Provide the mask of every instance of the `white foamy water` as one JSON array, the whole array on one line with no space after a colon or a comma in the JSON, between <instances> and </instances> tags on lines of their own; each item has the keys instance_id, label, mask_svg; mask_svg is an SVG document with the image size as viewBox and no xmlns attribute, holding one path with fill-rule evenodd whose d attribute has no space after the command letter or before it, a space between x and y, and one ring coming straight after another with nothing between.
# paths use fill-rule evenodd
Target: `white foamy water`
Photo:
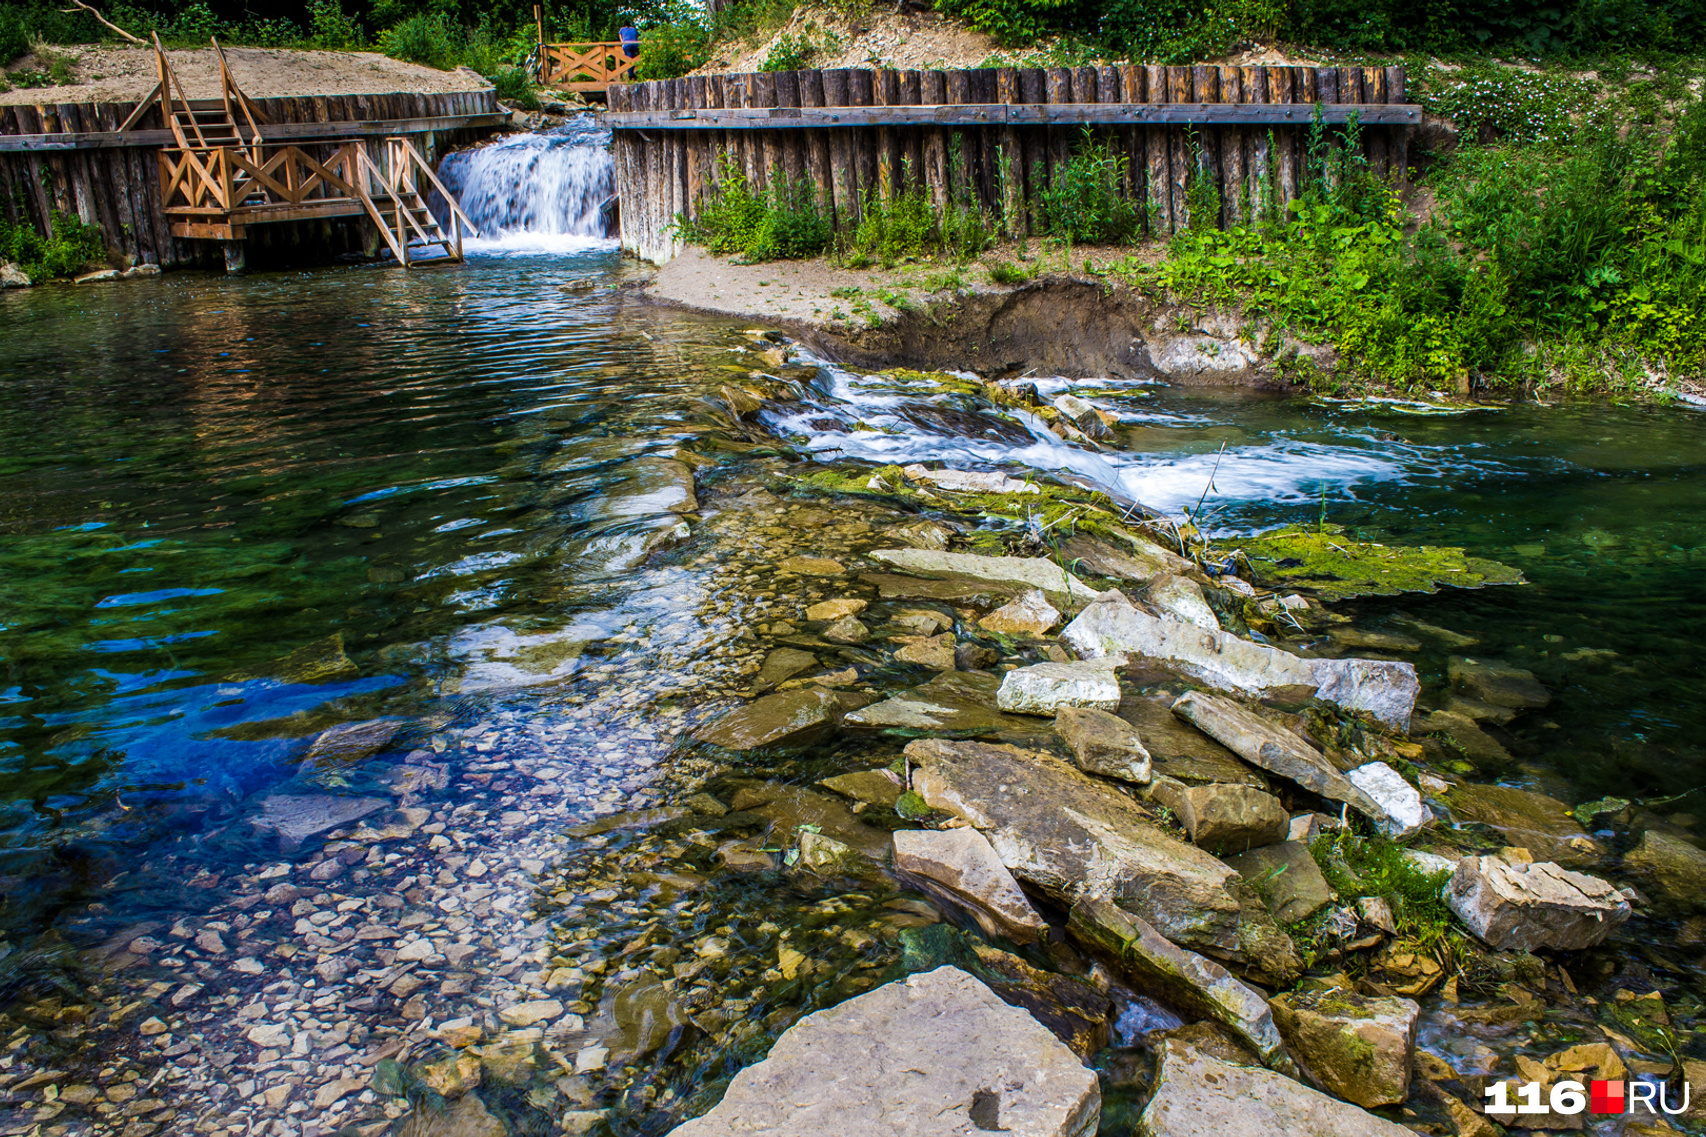
<instances>
[{"instance_id":1,"label":"white foamy water","mask_svg":"<svg viewBox=\"0 0 1706 1137\"><path fill-rule=\"evenodd\" d=\"M608 148L610 133L585 115L549 132L512 134L486 146L445 156L438 173L481 234L464 245L469 254L502 255L564 254L615 247L608 206L614 191L613 165ZM434 201L435 214L444 217L443 202Z\"/></svg>"},{"instance_id":2,"label":"white foamy water","mask_svg":"<svg viewBox=\"0 0 1706 1137\"><path fill-rule=\"evenodd\" d=\"M1439 457L1405 444L1368 445L1356 432L1344 431L1343 442L1273 436L1229 447L1222 453L1140 452L1112 449L1094 451L1059 440L1041 419L1023 410L1007 410L1008 419L999 419L980 401L923 379L909 381L848 371L825 361L815 360L820 369L808 402L767 416L768 424L781 435L803 441L803 448L826 461L851 458L882 464L939 463L966 469L1031 469L1085 479L1109 491L1118 501L1139 503L1172 515L1196 505L1213 477L1212 504L1231 501L1298 502L1314 500L1324 489L1335 502L1354 497L1357 484L1403 480L1412 470L1434 467ZM1118 405L1107 393L1123 385L1117 383L1044 379L1036 384L1048 396L1081 387L1098 391L1095 404L1123 421L1192 429L1208 425L1201 413L1177 414ZM1142 385L1130 384L1134 396Z\"/></svg>"}]
</instances>

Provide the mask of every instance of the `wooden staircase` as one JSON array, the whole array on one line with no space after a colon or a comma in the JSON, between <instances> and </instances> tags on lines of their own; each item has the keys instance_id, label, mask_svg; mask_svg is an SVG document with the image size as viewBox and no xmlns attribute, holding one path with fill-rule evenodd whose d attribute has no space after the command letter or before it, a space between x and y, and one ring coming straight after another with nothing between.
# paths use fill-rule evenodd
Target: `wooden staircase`
<instances>
[{"instance_id":1,"label":"wooden staircase","mask_svg":"<svg viewBox=\"0 0 1706 1137\"><path fill-rule=\"evenodd\" d=\"M407 268L417 264L462 263L464 236L478 236L477 229L413 144L404 137L386 138L384 169L362 150L358 159L364 174L354 183L370 217L398 262ZM423 176L446 204L451 232L446 234L429 207L419 179ZM440 248L440 256L416 259L411 251Z\"/></svg>"},{"instance_id":2,"label":"wooden staircase","mask_svg":"<svg viewBox=\"0 0 1706 1137\"><path fill-rule=\"evenodd\" d=\"M262 142L258 123L268 120L239 89L230 73L226 59L215 38L210 41L218 61L221 78L221 93L218 100L190 100L170 64L156 32L153 37L157 59L158 81L155 89L159 96L162 117L181 149L208 149L226 147L246 148L257 157ZM235 111L241 111L247 131L246 140Z\"/></svg>"}]
</instances>

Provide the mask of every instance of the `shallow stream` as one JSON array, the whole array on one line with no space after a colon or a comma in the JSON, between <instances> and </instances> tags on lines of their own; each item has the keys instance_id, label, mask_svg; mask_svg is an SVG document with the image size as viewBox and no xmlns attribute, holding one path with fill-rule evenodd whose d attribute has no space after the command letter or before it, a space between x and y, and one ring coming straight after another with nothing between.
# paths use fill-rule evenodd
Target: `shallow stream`
<instances>
[{"instance_id":1,"label":"shallow stream","mask_svg":"<svg viewBox=\"0 0 1706 1137\"><path fill-rule=\"evenodd\" d=\"M750 689L765 651L798 636L803 606L847 593L847 578L776 571L791 554L854 560L897 520L891 503L830 498L802 482L822 461L925 462L1074 473L1168 512L1205 500L1222 534L1324 518L1368 540L1455 545L1521 568L1528 585L1343 605L1362 629L1413 635L1417 621L1474 639L1473 653L1534 671L1554 701L1495 733L1512 758L1478 774L1564 799L1672 797L1706 785L1706 416L1680 409L1522 406L1423 416L1391 404L1325 404L1244 393L1077 386L1122 421L1119 448L1092 455L921 381L801 370L803 398L756 430L735 425L718 404L723 383L775 367L735 322L645 307L619 289L635 272L607 249L519 256L512 246L458 271L345 270L226 279L201 276L0 294L0 994L0 1118L54 1132L366 1133L422 1096L413 1084L383 1092L390 1065L433 1057L462 1019L520 1053L513 1080L488 1070L483 1102L519 1132L659 1133L712 1100L724 1080L801 1014L873 985L906 951L898 932L939 919L927 899L889 883L722 869L717 811L682 804L706 788L725 806L755 779L803 782L893 759L897 741L851 740L756 768L734 768L683 744L690 727ZM297 848L254 822L276 795L370 799L384 808ZM924 681L871 644L822 652L873 692ZM1706 836L1706 799L1692 793L1659 807L1673 824ZM1424 635L1414 658L1436 702L1450 649ZM593 817L655 807L654 824L569 834ZM696 469L697 512L668 472L677 460ZM327 727L378 722L377 734L331 744ZM338 950L371 940L382 952L339 964ZM552 1014L500 1016L516 1005L556 1000Z\"/></svg>"}]
</instances>

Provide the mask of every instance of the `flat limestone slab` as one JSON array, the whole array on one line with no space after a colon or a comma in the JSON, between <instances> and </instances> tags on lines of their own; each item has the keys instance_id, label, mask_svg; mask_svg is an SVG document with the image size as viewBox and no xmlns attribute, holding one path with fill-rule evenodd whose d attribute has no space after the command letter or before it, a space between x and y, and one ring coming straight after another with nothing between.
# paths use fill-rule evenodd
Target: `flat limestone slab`
<instances>
[{"instance_id":1,"label":"flat limestone slab","mask_svg":"<svg viewBox=\"0 0 1706 1137\"><path fill-rule=\"evenodd\" d=\"M1162 1043L1160 1074L1156 1091L1134 1129L1137 1137L1398 1137L1415 1137L1411 1130L1378 1117L1357 1106L1330 1097L1281 1074L1225 1062L1174 1038Z\"/></svg>"},{"instance_id":2,"label":"flat limestone slab","mask_svg":"<svg viewBox=\"0 0 1706 1137\"><path fill-rule=\"evenodd\" d=\"M985 985L963 971L947 966L885 985L849 1001L806 1017L782 1034L766 1059L737 1073L720 1103L712 1111L673 1130L672 1137L876 1137L959 1137L997 1128L1016 1137L1088 1137L1097 1130L1101 1102L1097 1079L1064 1044L1026 1012L1003 1003Z\"/></svg>"},{"instance_id":3,"label":"flat limestone slab","mask_svg":"<svg viewBox=\"0 0 1706 1137\"><path fill-rule=\"evenodd\" d=\"M1217 689L1257 697L1282 688L1312 687L1316 696L1353 710L1363 710L1394 730L1405 731L1421 685L1413 664L1356 658L1306 659L1279 649L1178 620L1157 618L1141 611L1119 592L1110 590L1088 606L1061 632L1061 637L1083 660L1133 655L1161 661Z\"/></svg>"},{"instance_id":4,"label":"flat limestone slab","mask_svg":"<svg viewBox=\"0 0 1706 1137\"><path fill-rule=\"evenodd\" d=\"M923 575L960 576L1012 586L1040 589L1047 593L1064 594L1080 601L1094 599L1098 592L1047 558L991 557L974 554L941 552L918 549L873 550L870 557L906 572Z\"/></svg>"}]
</instances>

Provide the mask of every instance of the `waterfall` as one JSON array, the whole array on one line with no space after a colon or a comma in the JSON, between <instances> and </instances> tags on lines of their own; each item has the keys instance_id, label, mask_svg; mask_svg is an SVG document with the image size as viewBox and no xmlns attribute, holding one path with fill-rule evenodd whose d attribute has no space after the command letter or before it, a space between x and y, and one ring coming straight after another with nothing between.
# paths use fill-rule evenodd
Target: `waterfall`
<instances>
[{"instance_id":1,"label":"waterfall","mask_svg":"<svg viewBox=\"0 0 1706 1137\"><path fill-rule=\"evenodd\" d=\"M591 115L580 115L560 127L545 132L511 134L483 147L446 155L437 173L482 235L466 246L471 253L504 254L566 253L613 247L612 216L607 204L614 191L613 166L608 146L611 133ZM432 209L443 221L444 202L435 199Z\"/></svg>"}]
</instances>

